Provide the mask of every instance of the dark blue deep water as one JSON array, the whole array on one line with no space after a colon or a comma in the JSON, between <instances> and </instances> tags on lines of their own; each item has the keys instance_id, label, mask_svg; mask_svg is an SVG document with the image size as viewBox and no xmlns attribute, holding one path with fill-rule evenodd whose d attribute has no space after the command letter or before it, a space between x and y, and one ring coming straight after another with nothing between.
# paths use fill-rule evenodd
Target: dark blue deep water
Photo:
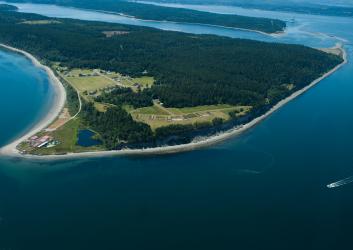
<instances>
[{"instance_id":1,"label":"dark blue deep water","mask_svg":"<svg viewBox=\"0 0 353 250\"><path fill-rule=\"evenodd\" d=\"M57 161L36 161L0 158L0 249L120 249L124 250L189 249L215 250L247 249L351 249L353 244L353 183L329 190L327 184L353 175L353 65L351 61L353 53L353 19L329 17L315 17L292 14L278 13L279 18L291 18L295 15L297 22L289 28L288 35L280 38L269 38L256 34L205 26L170 24L171 28L198 33L208 32L234 37L249 37L255 39L299 43L317 47L332 46L338 41L343 42L349 54L350 62L339 71L284 107L262 123L240 136L213 147L186 153L162 156L138 157L119 157ZM26 130L45 112L52 93L45 75L20 56L0 51L0 143L4 144ZM78 12L76 18L88 19L91 15ZM45 7L32 6L31 11L44 11ZM74 11L63 8L60 15Z\"/></svg>"}]
</instances>

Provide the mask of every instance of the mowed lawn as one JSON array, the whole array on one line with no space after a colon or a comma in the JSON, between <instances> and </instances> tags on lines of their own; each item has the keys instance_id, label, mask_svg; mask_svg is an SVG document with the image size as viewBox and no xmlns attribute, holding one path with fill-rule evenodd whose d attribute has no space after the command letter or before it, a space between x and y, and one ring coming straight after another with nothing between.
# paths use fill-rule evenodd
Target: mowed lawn
<instances>
[{"instance_id":1,"label":"mowed lawn","mask_svg":"<svg viewBox=\"0 0 353 250\"><path fill-rule=\"evenodd\" d=\"M65 80L69 81L79 92L90 91L94 91L102 88L116 86L116 84L112 81L101 76L89 76L85 77L65 77Z\"/></svg>"},{"instance_id":2,"label":"mowed lawn","mask_svg":"<svg viewBox=\"0 0 353 250\"><path fill-rule=\"evenodd\" d=\"M104 149L103 145L94 146L90 147L82 147L77 144L78 137L78 133L82 125L80 119L73 119L57 130L49 134L54 137L55 140L59 141L59 144L57 146L50 148L37 148L32 151L32 153L40 155L65 154L63 153L72 152L96 151Z\"/></svg>"},{"instance_id":3,"label":"mowed lawn","mask_svg":"<svg viewBox=\"0 0 353 250\"><path fill-rule=\"evenodd\" d=\"M131 111L131 113L141 114L152 115L169 115L168 113L159 107L155 105L153 106L141 108Z\"/></svg>"},{"instance_id":4,"label":"mowed lawn","mask_svg":"<svg viewBox=\"0 0 353 250\"><path fill-rule=\"evenodd\" d=\"M76 146L78 132L80 123L79 119L73 119L57 130L51 133L51 136L53 136L55 140L59 141L59 145L56 146L51 148L37 148L33 150L34 155L35 154L43 155L52 154L57 154L69 152L73 152Z\"/></svg>"},{"instance_id":5,"label":"mowed lawn","mask_svg":"<svg viewBox=\"0 0 353 250\"><path fill-rule=\"evenodd\" d=\"M132 80L133 82L141 84L143 88L148 88L152 87L152 84L153 86L155 80L154 79L153 77L143 76L144 77L133 78Z\"/></svg>"},{"instance_id":6,"label":"mowed lawn","mask_svg":"<svg viewBox=\"0 0 353 250\"><path fill-rule=\"evenodd\" d=\"M24 24L35 25L39 25L54 24L59 24L62 22L55 20L35 20L31 21L27 21L21 22Z\"/></svg>"},{"instance_id":7,"label":"mowed lawn","mask_svg":"<svg viewBox=\"0 0 353 250\"><path fill-rule=\"evenodd\" d=\"M140 89L149 88L154 84L154 77L145 76L136 78L132 78L124 76L116 72L106 73L98 73L102 70L84 69L72 69L68 74L64 76L65 80L72 84L79 92L90 91L94 91L102 89L108 87L120 86L124 87L128 87L135 91L139 90L135 85L136 83L139 84Z\"/></svg>"},{"instance_id":8,"label":"mowed lawn","mask_svg":"<svg viewBox=\"0 0 353 250\"><path fill-rule=\"evenodd\" d=\"M221 104L219 105L208 105L192 107L178 108L169 108L170 111L177 114L188 114L192 113L209 111L218 110L231 109L235 109L235 106L225 104Z\"/></svg>"},{"instance_id":9,"label":"mowed lawn","mask_svg":"<svg viewBox=\"0 0 353 250\"><path fill-rule=\"evenodd\" d=\"M138 114L161 115L183 116L187 115L196 114L211 113L209 112L217 113L221 112L227 114L232 111L245 112L250 111L248 110L252 107L248 106L234 106L226 104L214 105L209 105L192 107L178 108L165 108L159 105L160 104L155 104L154 106L137 109L132 111L132 113Z\"/></svg>"},{"instance_id":10,"label":"mowed lawn","mask_svg":"<svg viewBox=\"0 0 353 250\"><path fill-rule=\"evenodd\" d=\"M156 115L140 114L132 113L132 117L137 121L143 122L147 124L154 130L157 128L167 126L174 124L178 124L183 125L201 123L211 123L214 118L221 118L225 120L229 120L229 115L226 114L222 112L211 112L206 114L195 116L197 115L190 115L190 117L177 116L163 115Z\"/></svg>"},{"instance_id":11,"label":"mowed lawn","mask_svg":"<svg viewBox=\"0 0 353 250\"><path fill-rule=\"evenodd\" d=\"M205 123L210 123L216 118L220 118L226 121L230 119L229 113L236 110L239 115L243 115L251 109L251 107L245 106L233 106L225 104L219 105L209 105L193 107L181 108L166 108L162 107L158 104L155 104L154 106L142 108L130 111L134 119L149 124L154 131L156 128L175 124L180 124L184 125L188 124Z\"/></svg>"}]
</instances>

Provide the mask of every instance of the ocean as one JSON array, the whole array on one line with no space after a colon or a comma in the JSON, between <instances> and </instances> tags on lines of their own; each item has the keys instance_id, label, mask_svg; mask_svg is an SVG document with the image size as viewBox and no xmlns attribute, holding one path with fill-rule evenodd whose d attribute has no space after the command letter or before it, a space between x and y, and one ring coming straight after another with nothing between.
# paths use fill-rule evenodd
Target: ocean
<instances>
[{"instance_id":1,"label":"ocean","mask_svg":"<svg viewBox=\"0 0 353 250\"><path fill-rule=\"evenodd\" d=\"M205 149L172 155L141 157L113 157L52 161L42 161L0 158L0 249L193 249L321 249L349 249L353 242L351 235L353 220L353 183L334 188L327 188L328 184L353 176L353 64L351 60L353 53L353 19L336 17L308 16L289 13L270 13L274 17L296 21L289 26L287 35L275 38L256 33L203 25L154 22L130 19L124 21L111 15L62 7L28 4L20 5L20 11L34 12L51 16L70 17L143 25L192 33L206 33L267 41L304 44L315 47L329 47L338 42L344 43L350 62L337 72L282 108L260 124L241 135L222 143ZM52 89L44 72L34 67L25 57L0 49L0 118L0 145L4 145L12 139L24 133L49 109L52 95Z\"/></svg>"}]
</instances>

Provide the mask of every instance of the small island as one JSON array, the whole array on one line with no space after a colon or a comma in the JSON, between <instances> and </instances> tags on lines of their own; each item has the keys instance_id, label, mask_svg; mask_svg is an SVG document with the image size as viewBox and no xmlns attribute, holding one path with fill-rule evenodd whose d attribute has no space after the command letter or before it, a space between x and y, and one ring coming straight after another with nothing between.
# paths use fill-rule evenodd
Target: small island
<instances>
[{"instance_id":1,"label":"small island","mask_svg":"<svg viewBox=\"0 0 353 250\"><path fill-rule=\"evenodd\" d=\"M97 154L124 153L152 153L182 151L216 142L243 131L259 122L280 107L305 91L336 70L346 61L344 51L341 47L320 50L298 45L268 43L206 35L198 35L158 30L150 28L107 23L48 18L40 15L5 12L0 14L0 42L7 48L24 54L46 70L58 88L59 100L53 111L41 125L2 151L7 153L15 151L25 155L45 156L50 155L68 155L97 152Z\"/></svg>"}]
</instances>

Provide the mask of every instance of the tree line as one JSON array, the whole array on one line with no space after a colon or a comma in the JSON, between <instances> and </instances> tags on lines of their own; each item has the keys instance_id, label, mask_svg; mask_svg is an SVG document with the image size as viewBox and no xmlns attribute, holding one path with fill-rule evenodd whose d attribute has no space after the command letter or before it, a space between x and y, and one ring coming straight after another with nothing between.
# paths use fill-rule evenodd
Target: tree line
<instances>
[{"instance_id":1,"label":"tree line","mask_svg":"<svg viewBox=\"0 0 353 250\"><path fill-rule=\"evenodd\" d=\"M121 0L101 0L97 1L87 0L30 0L32 1L24 0L12 0L12 2L28 2L46 4L51 4L74 7L80 8L106 11L110 12L121 13L141 19L163 21L207 24L224 26L238 28L256 30L268 33L273 33L283 31L286 26L286 22L276 19L266 18L250 17L235 15L226 15L199 11L181 8L171 8L147 4L130 2Z\"/></svg>"},{"instance_id":2,"label":"tree line","mask_svg":"<svg viewBox=\"0 0 353 250\"><path fill-rule=\"evenodd\" d=\"M85 115L90 124L106 122L112 127L117 122L126 124L119 130L107 131L108 145L115 145L118 139L136 141L138 137L148 138L150 134L145 125L133 123L131 117L120 107L126 103L135 107L150 106L153 98L159 98L166 107L188 107L202 105L227 104L253 107L252 112L266 109L297 90L302 88L341 62L342 58L303 46L261 42L208 35L199 35L159 30L150 28L125 25L62 19L54 19L59 22L38 25L24 23L24 21L50 19L39 15L13 12L0 12L0 42L28 51L40 59L52 62L60 62L61 66L72 68L98 68L117 72L134 77L145 75L154 76L155 82L152 88L136 93L126 89L118 89L102 95L101 101L113 103L118 106L117 110L109 110L109 120L105 114ZM119 35L107 37L104 31L125 31ZM135 132L140 128L143 134ZM127 132L131 132L131 137L127 137Z\"/></svg>"}]
</instances>

